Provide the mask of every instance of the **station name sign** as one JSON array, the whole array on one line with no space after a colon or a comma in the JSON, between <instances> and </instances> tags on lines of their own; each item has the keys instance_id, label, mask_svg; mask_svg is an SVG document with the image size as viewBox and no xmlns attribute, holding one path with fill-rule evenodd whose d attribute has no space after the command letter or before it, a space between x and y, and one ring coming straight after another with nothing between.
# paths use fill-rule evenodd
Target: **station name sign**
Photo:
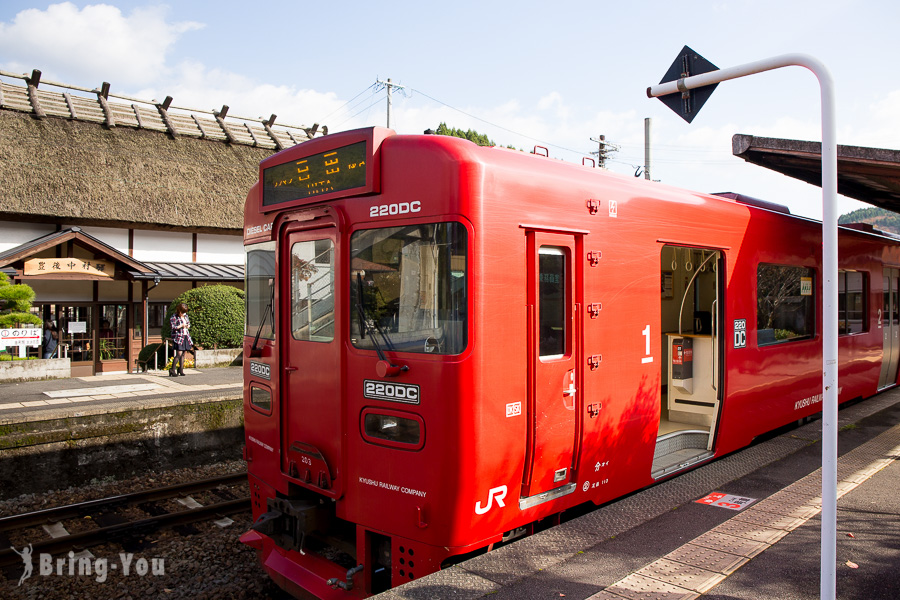
<instances>
[{"instance_id":1,"label":"station name sign","mask_svg":"<svg viewBox=\"0 0 900 600\"><path fill-rule=\"evenodd\" d=\"M71 258L33 258L25 261L23 273L24 276L37 276L71 274L78 274L112 278L115 270L114 263L102 260Z\"/></svg>"}]
</instances>

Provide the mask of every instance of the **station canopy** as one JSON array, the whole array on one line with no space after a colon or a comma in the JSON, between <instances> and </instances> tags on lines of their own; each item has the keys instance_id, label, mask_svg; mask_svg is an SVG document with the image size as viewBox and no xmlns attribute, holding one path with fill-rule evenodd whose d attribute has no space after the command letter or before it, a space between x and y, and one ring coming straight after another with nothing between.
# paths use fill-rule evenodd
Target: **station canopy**
<instances>
[{"instance_id":1,"label":"station canopy","mask_svg":"<svg viewBox=\"0 0 900 600\"><path fill-rule=\"evenodd\" d=\"M900 214L900 150L838 145L838 194L865 202ZM761 137L737 133L732 140L733 154L751 163L821 187L821 143L817 142Z\"/></svg>"}]
</instances>

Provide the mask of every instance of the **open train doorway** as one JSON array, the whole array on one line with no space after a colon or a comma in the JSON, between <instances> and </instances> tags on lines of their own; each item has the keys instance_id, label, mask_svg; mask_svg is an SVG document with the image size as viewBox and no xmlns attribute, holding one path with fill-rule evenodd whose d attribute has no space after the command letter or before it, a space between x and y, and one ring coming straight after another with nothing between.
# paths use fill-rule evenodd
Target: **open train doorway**
<instances>
[{"instance_id":1,"label":"open train doorway","mask_svg":"<svg viewBox=\"0 0 900 600\"><path fill-rule=\"evenodd\" d=\"M690 466L712 456L723 394L723 337L721 329L724 288L723 252L716 249L666 245L661 249L661 308L662 380L660 420L652 470L653 477L657 479Z\"/></svg>"}]
</instances>

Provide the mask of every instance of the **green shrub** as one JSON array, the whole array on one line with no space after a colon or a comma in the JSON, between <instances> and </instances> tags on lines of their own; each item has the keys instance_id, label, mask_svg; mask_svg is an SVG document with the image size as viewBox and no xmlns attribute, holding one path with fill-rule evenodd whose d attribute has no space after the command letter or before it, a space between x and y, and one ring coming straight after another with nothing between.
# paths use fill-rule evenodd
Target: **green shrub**
<instances>
[{"instance_id":1,"label":"green shrub","mask_svg":"<svg viewBox=\"0 0 900 600\"><path fill-rule=\"evenodd\" d=\"M162 337L171 338L170 319L175 312L175 308L183 302L187 305L189 318L191 323L190 334L194 344L206 348L236 348L242 345L244 329L245 311L244 291L234 287L225 285L211 285L192 289L182 294L173 301L168 308L162 330Z\"/></svg>"},{"instance_id":2,"label":"green shrub","mask_svg":"<svg viewBox=\"0 0 900 600\"><path fill-rule=\"evenodd\" d=\"M35 360L39 357L21 357L7 353L0 353L0 362L20 361L27 360Z\"/></svg>"},{"instance_id":3,"label":"green shrub","mask_svg":"<svg viewBox=\"0 0 900 600\"><path fill-rule=\"evenodd\" d=\"M0 328L13 328L21 326L41 326L43 322L41 318L28 312L35 297L35 293L30 286L23 284L10 284L6 273L0 272L0 299L5 300L0 306L6 305L0 312Z\"/></svg>"}]
</instances>

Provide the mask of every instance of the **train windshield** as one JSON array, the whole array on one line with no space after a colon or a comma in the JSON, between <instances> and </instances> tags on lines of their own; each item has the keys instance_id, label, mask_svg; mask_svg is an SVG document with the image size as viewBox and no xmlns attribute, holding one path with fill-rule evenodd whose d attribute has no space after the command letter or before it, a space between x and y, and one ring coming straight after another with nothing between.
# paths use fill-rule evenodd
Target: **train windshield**
<instances>
[{"instance_id":1,"label":"train windshield","mask_svg":"<svg viewBox=\"0 0 900 600\"><path fill-rule=\"evenodd\" d=\"M467 279L467 231L461 223L449 222L356 231L351 238L351 342L358 348L419 353L460 354L466 347Z\"/></svg>"}]
</instances>

